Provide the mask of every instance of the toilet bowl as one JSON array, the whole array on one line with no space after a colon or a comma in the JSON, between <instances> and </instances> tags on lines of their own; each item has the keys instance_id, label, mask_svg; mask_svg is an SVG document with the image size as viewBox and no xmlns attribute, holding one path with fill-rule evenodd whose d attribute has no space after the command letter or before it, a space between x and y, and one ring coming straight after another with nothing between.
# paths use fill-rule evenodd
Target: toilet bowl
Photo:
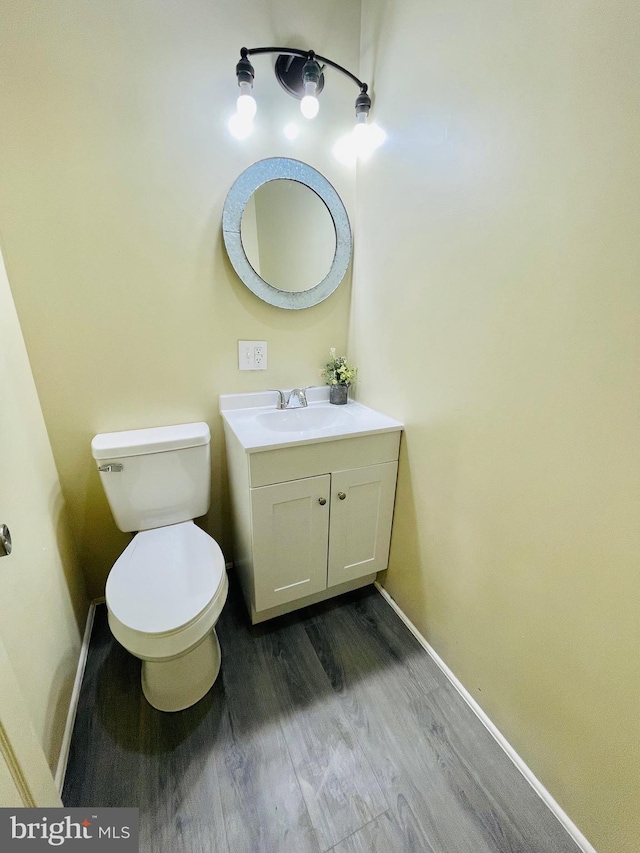
<instances>
[{"instance_id":1,"label":"toilet bowl","mask_svg":"<svg viewBox=\"0 0 640 853\"><path fill-rule=\"evenodd\" d=\"M159 710L171 712L185 709L200 700L213 685L220 668L220 648L214 628L227 597L228 583L223 554L216 542L193 522L189 521L138 533L115 563L108 576L105 593L110 629L120 644L132 654L142 660L142 690L148 702Z\"/></svg>"},{"instance_id":2,"label":"toilet bowl","mask_svg":"<svg viewBox=\"0 0 640 853\"><path fill-rule=\"evenodd\" d=\"M207 424L199 423L95 435L92 450L117 527L136 534L110 570L105 591L109 625L116 640L132 654L142 660L141 684L145 699L158 710L172 712L182 710L196 703L208 692L220 672L221 656L215 626L227 598L228 584L223 554L215 540L193 522L209 508L210 482L210 434Z\"/></svg>"}]
</instances>

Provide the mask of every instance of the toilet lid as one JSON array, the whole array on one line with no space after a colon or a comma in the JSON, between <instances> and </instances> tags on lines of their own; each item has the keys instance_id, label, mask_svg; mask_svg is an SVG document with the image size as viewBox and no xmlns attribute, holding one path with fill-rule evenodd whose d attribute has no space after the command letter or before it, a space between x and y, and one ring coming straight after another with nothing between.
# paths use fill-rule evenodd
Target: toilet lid
<instances>
[{"instance_id":1,"label":"toilet lid","mask_svg":"<svg viewBox=\"0 0 640 853\"><path fill-rule=\"evenodd\" d=\"M225 570L224 558L218 543L191 521L182 523L138 533L115 563L107 579L106 598L108 608L119 621L134 631L151 634L169 633L183 627L194 620L211 602L221 584Z\"/></svg>"}]
</instances>

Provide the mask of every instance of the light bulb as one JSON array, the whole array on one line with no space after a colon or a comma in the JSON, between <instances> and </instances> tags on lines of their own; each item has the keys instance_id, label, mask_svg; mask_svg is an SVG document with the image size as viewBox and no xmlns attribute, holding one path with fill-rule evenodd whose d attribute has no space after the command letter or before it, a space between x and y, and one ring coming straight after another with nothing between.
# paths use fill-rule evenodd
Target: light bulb
<instances>
[{"instance_id":1,"label":"light bulb","mask_svg":"<svg viewBox=\"0 0 640 853\"><path fill-rule=\"evenodd\" d=\"M362 114L358 116L358 121L352 132L352 136L355 156L360 160L365 161L370 157L374 150L378 148L386 139L386 134L377 124L367 124L365 115L361 118Z\"/></svg>"},{"instance_id":2,"label":"light bulb","mask_svg":"<svg viewBox=\"0 0 640 853\"><path fill-rule=\"evenodd\" d=\"M257 107L255 99L251 95L245 94L241 94L237 100L237 108L238 114L250 120L254 117L257 111Z\"/></svg>"},{"instance_id":3,"label":"light bulb","mask_svg":"<svg viewBox=\"0 0 640 853\"><path fill-rule=\"evenodd\" d=\"M318 114L319 108L319 103L315 93L317 87L315 82L305 82L304 86L305 94L301 101L301 112L304 117L308 119L312 119Z\"/></svg>"},{"instance_id":4,"label":"light bulb","mask_svg":"<svg viewBox=\"0 0 640 853\"><path fill-rule=\"evenodd\" d=\"M378 124L373 123L369 125L369 132L371 151L375 150L379 147L386 141L387 135L385 131Z\"/></svg>"},{"instance_id":5,"label":"light bulb","mask_svg":"<svg viewBox=\"0 0 640 853\"><path fill-rule=\"evenodd\" d=\"M340 138L336 143L333 149L334 156L345 165L354 166L357 160L365 161L370 157L374 150L380 146L386 138L386 134L377 124L367 124L366 115L360 114L357 123L352 132Z\"/></svg>"},{"instance_id":6,"label":"light bulb","mask_svg":"<svg viewBox=\"0 0 640 853\"><path fill-rule=\"evenodd\" d=\"M251 93L252 91L252 87L251 83L245 81L239 82L240 94L237 100L237 110L238 114L250 120L255 116L257 109L257 104Z\"/></svg>"},{"instance_id":7,"label":"light bulb","mask_svg":"<svg viewBox=\"0 0 640 853\"><path fill-rule=\"evenodd\" d=\"M297 124L292 122L286 125L283 132L286 138L290 140L294 140L299 136L300 130Z\"/></svg>"},{"instance_id":8,"label":"light bulb","mask_svg":"<svg viewBox=\"0 0 640 853\"><path fill-rule=\"evenodd\" d=\"M253 129L253 122L251 118L236 112L229 120L228 125L229 130L234 137L239 140L242 140L248 137L251 133Z\"/></svg>"},{"instance_id":9,"label":"light bulb","mask_svg":"<svg viewBox=\"0 0 640 853\"><path fill-rule=\"evenodd\" d=\"M304 117L308 119L314 118L319 113L319 104L318 99L314 96L305 95L301 101L301 112Z\"/></svg>"}]
</instances>

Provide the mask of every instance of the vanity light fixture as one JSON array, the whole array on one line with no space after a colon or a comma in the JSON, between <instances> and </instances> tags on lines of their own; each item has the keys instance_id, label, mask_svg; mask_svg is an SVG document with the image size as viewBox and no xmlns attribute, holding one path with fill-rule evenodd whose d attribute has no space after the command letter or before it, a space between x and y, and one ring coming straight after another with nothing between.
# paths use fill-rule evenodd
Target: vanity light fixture
<instances>
[{"instance_id":1,"label":"vanity light fixture","mask_svg":"<svg viewBox=\"0 0 640 853\"><path fill-rule=\"evenodd\" d=\"M311 120L318 114L319 106L318 96L324 87L324 68L330 66L353 80L360 90L355 102L356 124L351 134L341 138L334 147L334 153L340 161L351 164L357 159L367 159L376 148L384 142L386 135L381 128L368 122L371 103L367 85L342 66L312 51L281 47L261 47L249 49L244 46L240 51L241 57L236 66L236 74L240 92L237 103L237 111L229 121L229 130L237 139L244 139L251 133L257 108L252 93L255 72L248 56L270 53L278 54L275 64L275 73L278 81L288 94L300 100L302 116Z\"/></svg>"}]
</instances>

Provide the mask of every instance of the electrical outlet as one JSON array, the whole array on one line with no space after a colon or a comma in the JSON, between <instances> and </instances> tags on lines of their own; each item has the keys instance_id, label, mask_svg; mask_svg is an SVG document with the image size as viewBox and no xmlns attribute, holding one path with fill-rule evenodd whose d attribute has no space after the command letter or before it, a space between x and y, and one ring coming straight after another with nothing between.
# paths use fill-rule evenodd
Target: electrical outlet
<instances>
[{"instance_id":1,"label":"electrical outlet","mask_svg":"<svg viewBox=\"0 0 640 853\"><path fill-rule=\"evenodd\" d=\"M267 341L238 341L238 364L239 370L267 370Z\"/></svg>"},{"instance_id":2,"label":"electrical outlet","mask_svg":"<svg viewBox=\"0 0 640 853\"><path fill-rule=\"evenodd\" d=\"M266 369L266 344L259 343L261 344L256 343L253 349L254 361L255 369Z\"/></svg>"}]
</instances>

